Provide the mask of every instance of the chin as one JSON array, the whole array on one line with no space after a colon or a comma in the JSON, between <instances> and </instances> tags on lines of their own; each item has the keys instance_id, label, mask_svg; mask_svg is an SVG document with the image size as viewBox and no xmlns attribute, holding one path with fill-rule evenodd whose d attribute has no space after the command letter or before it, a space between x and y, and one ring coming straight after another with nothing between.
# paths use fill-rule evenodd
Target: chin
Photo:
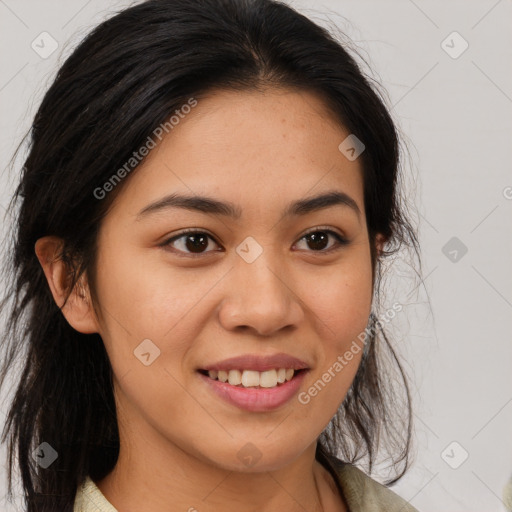
<instances>
[{"instance_id":1,"label":"chin","mask_svg":"<svg viewBox=\"0 0 512 512\"><path fill-rule=\"evenodd\" d=\"M230 450L226 451L223 455L219 454L214 457L208 458L210 464L228 471L232 471L240 473L254 473L278 471L290 464L295 460L303 453L305 449L299 450L296 444L285 447L266 441L259 444L256 439L254 443L250 442L243 443L239 449L234 452Z\"/></svg>"}]
</instances>

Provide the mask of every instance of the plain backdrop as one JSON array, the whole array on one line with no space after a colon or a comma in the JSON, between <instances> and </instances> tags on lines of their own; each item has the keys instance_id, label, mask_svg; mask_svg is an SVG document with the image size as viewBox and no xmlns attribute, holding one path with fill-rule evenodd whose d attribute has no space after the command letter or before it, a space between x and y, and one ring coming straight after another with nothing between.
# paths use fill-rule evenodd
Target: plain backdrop
<instances>
[{"instance_id":1,"label":"plain backdrop","mask_svg":"<svg viewBox=\"0 0 512 512\"><path fill-rule=\"evenodd\" d=\"M405 161L408 195L416 206L424 269L421 282L414 283L399 272L389 281L387 303L400 302L407 306L396 323L395 345L410 377L414 403L415 438L413 467L393 489L422 512L503 512L502 490L512 471L512 267L511 263L512 165L512 2L508 0L455 1L389 0L302 0L289 3L321 24L335 26L351 38L388 94L388 106L404 134L411 155ZM20 170L21 159L8 171L9 160L30 125L37 106L63 60L89 30L129 2L105 0L0 0L1 58L0 89L0 130L2 234L11 220L3 214ZM0 508L6 512L22 510L6 503L5 450L2 446L0 473ZM2 425L9 395L8 385L0 409Z\"/></svg>"}]
</instances>

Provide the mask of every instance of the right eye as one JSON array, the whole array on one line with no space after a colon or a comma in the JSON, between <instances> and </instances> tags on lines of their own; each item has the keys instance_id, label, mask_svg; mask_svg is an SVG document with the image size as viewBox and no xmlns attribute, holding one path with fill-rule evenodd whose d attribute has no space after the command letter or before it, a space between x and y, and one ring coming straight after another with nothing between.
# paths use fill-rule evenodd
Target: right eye
<instances>
[{"instance_id":1,"label":"right eye","mask_svg":"<svg viewBox=\"0 0 512 512\"><path fill-rule=\"evenodd\" d=\"M165 248L171 248L171 252L181 253L180 256L189 257L196 257L209 252L218 252L216 251L206 251L209 245L209 241L211 240L218 245L211 235L205 232L191 229L183 232L165 241L165 242L160 245ZM174 247L178 245L177 249Z\"/></svg>"}]
</instances>

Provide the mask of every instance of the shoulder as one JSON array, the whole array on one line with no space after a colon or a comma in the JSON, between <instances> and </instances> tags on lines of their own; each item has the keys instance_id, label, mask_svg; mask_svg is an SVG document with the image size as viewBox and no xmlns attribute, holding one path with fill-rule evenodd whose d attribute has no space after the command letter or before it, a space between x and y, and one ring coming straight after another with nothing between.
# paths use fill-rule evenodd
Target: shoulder
<instances>
[{"instance_id":1,"label":"shoulder","mask_svg":"<svg viewBox=\"0 0 512 512\"><path fill-rule=\"evenodd\" d=\"M338 478L339 483L346 501L351 512L419 512L411 504L387 487L381 484L367 475L361 470L352 464L344 462L334 457L330 456L329 461Z\"/></svg>"},{"instance_id":2,"label":"shoulder","mask_svg":"<svg viewBox=\"0 0 512 512\"><path fill-rule=\"evenodd\" d=\"M91 478L88 475L85 480L78 488L75 498L73 512L118 512L102 493Z\"/></svg>"}]
</instances>

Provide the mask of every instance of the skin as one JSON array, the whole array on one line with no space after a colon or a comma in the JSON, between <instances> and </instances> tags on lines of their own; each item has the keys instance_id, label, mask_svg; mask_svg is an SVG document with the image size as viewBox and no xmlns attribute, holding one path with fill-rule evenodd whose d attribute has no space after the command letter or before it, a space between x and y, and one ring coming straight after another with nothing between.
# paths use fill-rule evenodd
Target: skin
<instances>
[{"instance_id":1,"label":"skin","mask_svg":"<svg viewBox=\"0 0 512 512\"><path fill-rule=\"evenodd\" d=\"M345 511L347 505L335 490L332 476L315 460L316 440L344 399L357 370L361 351L306 406L295 398L272 412L248 412L222 401L199 377L195 369L237 355L286 353L308 362L311 368L299 390L306 391L343 354L367 325L372 297L370 249L364 208L361 160L349 161L337 148L349 134L329 113L321 100L311 93L272 88L258 91L216 91L205 98L169 133L125 183L99 230L96 286L97 303L93 305L90 284L85 276L62 309L67 321L81 333L100 333L112 364L120 435L120 457L113 471L97 484L108 500L120 511L144 510L148 512L191 511ZM203 194L238 205L243 214L239 220L176 208L158 211L137 219L137 214L146 206L172 192ZM63 306L66 289L65 268L57 256L61 240L47 236L36 243L36 251L57 304ZM334 189L347 193L358 204L360 216L346 206L336 206L280 220L283 209L289 202ZM160 245L187 227L211 235L207 247L192 256L185 236L164 247ZM332 235L320 249L303 236L314 228L332 230L349 239L349 244L340 246ZM264 251L254 262L248 263L234 251L248 235L254 238ZM148 367L132 354L143 339L150 339L162 352ZM254 466L247 467L236 455L250 441L262 456Z\"/></svg>"}]
</instances>

